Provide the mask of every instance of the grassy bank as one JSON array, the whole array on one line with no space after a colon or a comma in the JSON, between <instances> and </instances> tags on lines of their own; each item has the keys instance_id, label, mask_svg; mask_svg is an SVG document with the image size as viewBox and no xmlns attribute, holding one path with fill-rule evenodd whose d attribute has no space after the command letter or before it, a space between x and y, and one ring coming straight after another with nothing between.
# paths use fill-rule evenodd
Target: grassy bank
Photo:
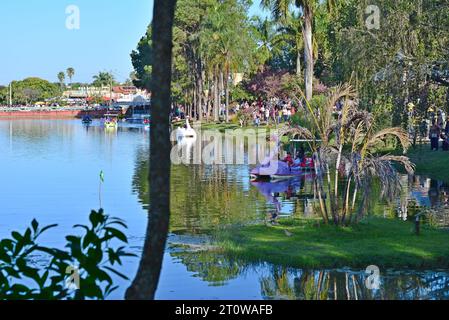
<instances>
[{"instance_id":1,"label":"grassy bank","mask_svg":"<svg viewBox=\"0 0 449 320\"><path fill-rule=\"evenodd\" d=\"M421 145L410 149L407 155L409 156L412 162L416 164L416 174L421 175L429 176L431 178L444 181L449 183L449 152L437 151L439 152L430 151L430 145Z\"/></svg>"},{"instance_id":2,"label":"grassy bank","mask_svg":"<svg viewBox=\"0 0 449 320\"><path fill-rule=\"evenodd\" d=\"M318 226L317 222L295 219L282 221L279 226L254 225L230 229L222 233L219 237L220 244L224 251L234 257L253 262L264 261L289 267L306 268L336 268L340 267L363 268L373 264L383 268L444 268L449 266L449 232L424 227L420 236L416 236L413 232L413 224L378 218L370 218L359 225L349 228L337 228L333 226Z\"/></svg>"}]
</instances>

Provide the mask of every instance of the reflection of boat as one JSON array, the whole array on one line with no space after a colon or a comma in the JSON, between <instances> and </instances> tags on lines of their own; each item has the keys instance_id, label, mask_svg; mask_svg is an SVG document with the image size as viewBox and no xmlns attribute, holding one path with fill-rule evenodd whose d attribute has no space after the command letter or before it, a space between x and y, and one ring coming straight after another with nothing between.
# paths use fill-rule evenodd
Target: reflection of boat
<instances>
[{"instance_id":1,"label":"reflection of boat","mask_svg":"<svg viewBox=\"0 0 449 320\"><path fill-rule=\"evenodd\" d=\"M149 130L151 125L151 116L149 115L147 115L143 117L143 121L144 127L145 130Z\"/></svg>"},{"instance_id":2,"label":"reflection of boat","mask_svg":"<svg viewBox=\"0 0 449 320\"><path fill-rule=\"evenodd\" d=\"M267 163L259 166L253 169L250 174L252 180L265 179L277 180L281 180L288 179L293 177L302 175L306 172L314 171L314 165L312 159L307 158L298 166L289 166L289 164L283 161L275 160L271 160Z\"/></svg>"},{"instance_id":3,"label":"reflection of boat","mask_svg":"<svg viewBox=\"0 0 449 320\"><path fill-rule=\"evenodd\" d=\"M261 195L266 199L269 204L274 205L276 214L279 217L290 217L295 211L296 202L300 201L304 203L304 214L312 215L313 211L313 202L316 197L313 192L308 194L305 189L306 182L312 183L315 175L312 173L303 173L303 175L288 179L276 181L266 181L260 180L251 182L252 186L256 187Z\"/></svg>"},{"instance_id":4,"label":"reflection of boat","mask_svg":"<svg viewBox=\"0 0 449 320\"><path fill-rule=\"evenodd\" d=\"M186 119L186 125L183 127L177 129L176 132L176 136L178 141L184 138L191 138L196 139L197 135L195 130L191 127L188 119Z\"/></svg>"}]
</instances>

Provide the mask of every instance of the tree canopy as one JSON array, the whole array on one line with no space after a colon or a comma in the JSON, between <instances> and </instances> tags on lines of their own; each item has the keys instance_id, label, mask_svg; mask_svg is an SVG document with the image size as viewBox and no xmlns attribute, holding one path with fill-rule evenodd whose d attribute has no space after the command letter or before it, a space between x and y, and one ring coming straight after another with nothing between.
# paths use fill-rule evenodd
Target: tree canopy
<instances>
[{"instance_id":1,"label":"tree canopy","mask_svg":"<svg viewBox=\"0 0 449 320\"><path fill-rule=\"evenodd\" d=\"M308 99L311 95L310 87L319 84L330 87L343 83L351 83L359 93L361 107L377 115L382 114L386 125L407 123L407 105L411 102L417 106L417 113L423 114L431 104L448 109L449 93L449 18L449 3L444 0L427 1L399 0L292 1L288 0L261 0L259 4L273 12L269 18L251 17L249 13L249 1L239 0L179 0L177 7L174 28L173 82L172 87L174 101L186 106L188 114L200 118L204 115L218 121L218 111L222 104L229 106L236 97L266 97L268 89L251 91L255 84L270 84L273 88L282 86L283 81L300 83ZM148 88L152 70L151 25L131 55L136 74L134 84ZM237 74L243 75L246 86L238 85L234 82ZM371 28L368 23L373 19L378 19L379 27ZM272 77L284 73L297 76L290 79L285 77Z\"/></svg>"},{"instance_id":2,"label":"tree canopy","mask_svg":"<svg viewBox=\"0 0 449 320\"><path fill-rule=\"evenodd\" d=\"M21 81L12 81L12 96L14 104L28 104L47 99L60 96L61 91L57 84L51 83L46 80L34 77L30 77L32 78L27 78ZM3 87L3 89L0 89L0 102L5 103L9 100L9 87Z\"/></svg>"}]
</instances>

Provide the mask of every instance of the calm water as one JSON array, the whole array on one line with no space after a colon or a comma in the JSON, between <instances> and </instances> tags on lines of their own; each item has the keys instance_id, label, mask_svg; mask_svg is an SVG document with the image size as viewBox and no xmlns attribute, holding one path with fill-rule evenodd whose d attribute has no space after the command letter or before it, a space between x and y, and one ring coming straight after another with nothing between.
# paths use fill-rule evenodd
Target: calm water
<instances>
[{"instance_id":1,"label":"calm water","mask_svg":"<svg viewBox=\"0 0 449 320\"><path fill-rule=\"evenodd\" d=\"M250 184L248 165L237 166L174 166L172 172L172 216L170 246L166 254L158 298L163 299L411 299L440 299L449 297L449 273L439 270L415 272L408 270L390 270L383 272L380 290L369 290L364 287L365 275L362 270L302 270L288 269L266 264L250 265L208 252L194 250L208 242L208 235L218 226L264 220L269 213L277 210L284 217L295 215L312 215L313 190L310 176L275 184ZM121 127L116 131L106 131L98 125L86 128L77 120L17 120L13 121L0 121L0 170L2 178L0 185L0 237L8 236L11 231L26 228L34 217L44 224L59 223L58 231L49 233L42 239L46 245L61 246L74 224L87 223L89 210L99 208L98 175L102 169L105 174L102 204L108 214L126 220L129 227L130 246L135 253L140 254L147 221L146 215L148 190L147 177L148 132L138 127ZM422 178L404 178L404 193L392 207L379 204L381 214L391 217L396 216L405 220L412 215L417 206L432 206L447 211L449 187L445 184ZM132 278L136 272L138 259L128 259L122 270ZM112 298L121 299L128 283L119 280L120 289ZM182 249L176 244L191 244L191 250Z\"/></svg>"}]
</instances>

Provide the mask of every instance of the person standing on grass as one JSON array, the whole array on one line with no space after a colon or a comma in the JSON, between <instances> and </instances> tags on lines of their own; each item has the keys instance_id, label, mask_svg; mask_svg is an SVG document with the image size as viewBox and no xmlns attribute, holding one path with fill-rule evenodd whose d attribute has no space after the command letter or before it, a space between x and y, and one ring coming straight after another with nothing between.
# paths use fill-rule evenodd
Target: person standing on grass
<instances>
[{"instance_id":1,"label":"person standing on grass","mask_svg":"<svg viewBox=\"0 0 449 320\"><path fill-rule=\"evenodd\" d=\"M431 151L438 151L439 149L439 140L441 132L439 126L434 122L430 130L431 149Z\"/></svg>"}]
</instances>

